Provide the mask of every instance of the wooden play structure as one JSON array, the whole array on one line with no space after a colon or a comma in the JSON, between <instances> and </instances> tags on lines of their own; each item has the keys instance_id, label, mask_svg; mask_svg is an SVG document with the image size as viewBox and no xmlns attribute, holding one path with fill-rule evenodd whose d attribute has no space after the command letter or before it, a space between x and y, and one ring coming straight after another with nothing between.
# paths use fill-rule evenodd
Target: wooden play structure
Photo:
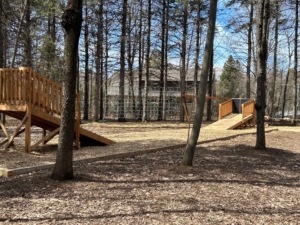
<instances>
[{"instance_id":1,"label":"wooden play structure","mask_svg":"<svg viewBox=\"0 0 300 225\"><path fill-rule=\"evenodd\" d=\"M0 112L21 121L12 135L10 135L4 125L0 120L0 125L7 138L0 143L0 147L5 144L5 148L10 147L13 143L14 138L25 131L25 151L28 153L33 150L40 144L45 144L52 139L55 135L59 134L60 128L60 117L62 109L62 105L63 87L59 84L35 72L30 68L0 68ZM76 147L91 145L107 145L115 143L113 141L89 131L80 127L80 97L78 93L76 96L76 114L74 132L74 142ZM42 128L42 137L39 141L32 145L31 144L31 126L36 126Z\"/></svg>"},{"instance_id":2,"label":"wooden play structure","mask_svg":"<svg viewBox=\"0 0 300 225\"><path fill-rule=\"evenodd\" d=\"M227 130L241 128L245 127L246 124L255 125L255 99L232 99L217 97L206 97L206 102L208 99L217 100L225 100L225 102L219 104L219 112L218 121L208 126L207 128L212 129L223 130ZM187 121L190 122L190 120L185 102L183 104ZM182 97L195 99L198 96L192 95L182 95Z\"/></svg>"}]
</instances>

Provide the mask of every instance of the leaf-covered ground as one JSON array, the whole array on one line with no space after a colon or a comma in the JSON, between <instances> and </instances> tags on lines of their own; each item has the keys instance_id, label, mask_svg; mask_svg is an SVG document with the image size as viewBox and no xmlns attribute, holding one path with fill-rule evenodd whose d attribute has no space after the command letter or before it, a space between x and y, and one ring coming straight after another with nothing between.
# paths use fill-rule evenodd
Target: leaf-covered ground
<instances>
[{"instance_id":1,"label":"leaf-covered ground","mask_svg":"<svg viewBox=\"0 0 300 225\"><path fill-rule=\"evenodd\" d=\"M254 150L255 140L255 135L248 135L240 136L227 140L211 142L197 147L195 154L194 167L185 168L177 166L182 158L183 149L170 150L122 159L78 165L74 167L75 180L60 182L49 179L50 170L45 170L9 178L0 177L0 223L15 224L299 224L300 218L300 169L299 132L284 131L266 133L268 151L262 151Z\"/></svg>"}]
</instances>

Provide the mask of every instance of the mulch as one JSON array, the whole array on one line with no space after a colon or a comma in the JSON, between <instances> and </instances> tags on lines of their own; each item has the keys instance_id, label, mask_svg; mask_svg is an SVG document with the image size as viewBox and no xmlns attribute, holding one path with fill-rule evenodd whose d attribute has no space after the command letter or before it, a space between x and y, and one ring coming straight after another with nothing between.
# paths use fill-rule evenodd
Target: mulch
<instances>
[{"instance_id":1,"label":"mulch","mask_svg":"<svg viewBox=\"0 0 300 225\"><path fill-rule=\"evenodd\" d=\"M74 180L59 182L50 179L51 170L43 170L8 178L0 177L0 223L29 224L299 224L300 218L300 199L299 192L300 178L299 129L280 128L276 131L266 133L267 150L254 150L256 135L241 131L241 135L237 135L221 140L210 141L197 146L195 154L193 167L183 167L179 166L183 156L184 148L171 149L154 153L104 161L78 164L74 165ZM147 131L140 128L141 143L148 144ZM125 134L122 140L126 143L127 137L136 138L133 131ZM174 129L173 137L180 134L179 129ZM166 134L169 129L165 128L161 130ZM186 132L181 141L186 140ZM158 142L163 142L157 134ZM213 136L207 130L207 136ZM133 145L138 148L145 145ZM214 132L214 136L222 135ZM110 134L115 138L118 134Z\"/></svg>"}]
</instances>

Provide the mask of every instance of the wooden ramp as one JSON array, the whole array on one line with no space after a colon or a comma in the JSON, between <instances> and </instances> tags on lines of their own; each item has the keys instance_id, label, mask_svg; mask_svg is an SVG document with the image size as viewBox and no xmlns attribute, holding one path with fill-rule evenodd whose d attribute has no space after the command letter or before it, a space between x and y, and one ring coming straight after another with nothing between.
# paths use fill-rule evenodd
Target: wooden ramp
<instances>
[{"instance_id":1,"label":"wooden ramp","mask_svg":"<svg viewBox=\"0 0 300 225\"><path fill-rule=\"evenodd\" d=\"M205 127L206 129L225 130L230 130L235 129L243 125L243 123L245 123L254 118L253 114L248 115L246 118L245 117L243 122L242 118L242 114L231 114L219 120L214 123L210 124L210 125Z\"/></svg>"},{"instance_id":2,"label":"wooden ramp","mask_svg":"<svg viewBox=\"0 0 300 225\"><path fill-rule=\"evenodd\" d=\"M60 118L62 107L62 86L36 73L29 68L3 69L0 68L0 113L2 113L17 119L21 121L14 133L10 135L0 120L0 125L7 138L0 143L0 146L6 144L5 148L11 146L15 137L25 131L25 151L30 152L40 144L44 144L51 140L55 135L59 134L61 121ZM77 93L76 100L76 114L74 132L74 141L77 148L81 146L100 145L107 145L115 143L115 142L80 127L80 97ZM32 146L30 139L31 126L36 126L43 129L42 138ZM22 130L21 128L25 126Z\"/></svg>"}]
</instances>

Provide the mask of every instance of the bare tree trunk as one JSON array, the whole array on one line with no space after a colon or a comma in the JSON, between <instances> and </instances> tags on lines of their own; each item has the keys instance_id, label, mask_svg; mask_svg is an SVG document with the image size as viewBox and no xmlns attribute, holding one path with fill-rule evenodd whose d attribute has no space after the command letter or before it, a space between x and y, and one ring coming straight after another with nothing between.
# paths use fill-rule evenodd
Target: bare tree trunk
<instances>
[{"instance_id":1,"label":"bare tree trunk","mask_svg":"<svg viewBox=\"0 0 300 225\"><path fill-rule=\"evenodd\" d=\"M181 95L185 94L186 90L186 85L185 81L186 77L186 48L187 36L188 26L187 22L188 14L188 3L187 1L183 1L184 6L183 19L183 32L182 41L181 60L182 64L180 76L180 89ZM184 122L184 112L183 103L185 102L185 98L182 98L181 96L180 107L180 122Z\"/></svg>"},{"instance_id":2,"label":"bare tree trunk","mask_svg":"<svg viewBox=\"0 0 300 225\"><path fill-rule=\"evenodd\" d=\"M214 53L212 51L212 55L210 69L209 74L208 91L208 96L210 97L212 96L213 80L213 74L214 70L213 69L213 64L214 66L213 62L214 58L213 60ZM209 99L207 101L207 116L206 121L211 121L212 119L211 120L212 114L211 110L212 108L212 101L213 100Z\"/></svg>"},{"instance_id":3,"label":"bare tree trunk","mask_svg":"<svg viewBox=\"0 0 300 225\"><path fill-rule=\"evenodd\" d=\"M105 22L106 23L105 30L105 108L104 106L105 110L104 114L106 118L107 115L108 113L108 98L107 94L108 84L108 64L109 50L108 37L109 33L108 16L108 4L106 4L105 17L106 15Z\"/></svg>"},{"instance_id":4,"label":"bare tree trunk","mask_svg":"<svg viewBox=\"0 0 300 225\"><path fill-rule=\"evenodd\" d=\"M250 98L251 96L251 90L250 86L251 80L251 62L252 56L251 52L252 48L252 32L253 16L253 12L254 4L252 0L251 0L250 7L249 21L248 34L248 46L247 71L246 89L246 98Z\"/></svg>"},{"instance_id":5,"label":"bare tree trunk","mask_svg":"<svg viewBox=\"0 0 300 225\"><path fill-rule=\"evenodd\" d=\"M119 101L118 118L118 122L124 122L126 121L125 117L125 113L124 96L124 90L125 81L124 83L125 77L125 52L126 34L126 30L127 10L127 0L123 0L123 4L122 23L122 29L121 40L120 59L120 73L119 92Z\"/></svg>"},{"instance_id":6,"label":"bare tree trunk","mask_svg":"<svg viewBox=\"0 0 300 225\"><path fill-rule=\"evenodd\" d=\"M145 84L144 89L143 108L143 115L142 120L144 123L147 119L148 121L148 102L147 104L148 98L148 94L149 76L150 58L150 44L151 35L150 37L151 31L151 14L152 16L151 7L151 0L148 0L148 29L147 40L146 59L146 65Z\"/></svg>"},{"instance_id":7,"label":"bare tree trunk","mask_svg":"<svg viewBox=\"0 0 300 225\"><path fill-rule=\"evenodd\" d=\"M193 164L194 153L197 142L200 132L203 116L204 108L206 93L207 80L210 66L210 62L212 57L214 37L215 31L215 27L217 8L217 0L210 0L209 20L207 32L206 43L205 47L203 63L202 67L201 76L197 101L197 105L196 110L195 117L190 137L186 146L183 158L181 165L184 166L192 166Z\"/></svg>"},{"instance_id":8,"label":"bare tree trunk","mask_svg":"<svg viewBox=\"0 0 300 225\"><path fill-rule=\"evenodd\" d=\"M199 59L200 47L200 43L201 25L201 9L202 5L201 0L198 0L197 16L196 29L196 46L195 61L194 78L194 94L197 95L198 93L198 81L199 63ZM197 101L195 98L195 106Z\"/></svg>"},{"instance_id":9,"label":"bare tree trunk","mask_svg":"<svg viewBox=\"0 0 300 225\"><path fill-rule=\"evenodd\" d=\"M95 83L95 87L94 106L94 112L93 121L98 123L99 119L100 99L101 84L100 83L100 76L102 76L101 71L101 70L102 50L101 52L102 46L101 34L102 26L102 12L100 9L102 8L103 4L103 0L100 0L99 3L98 22L97 42L96 55L96 66Z\"/></svg>"},{"instance_id":10,"label":"bare tree trunk","mask_svg":"<svg viewBox=\"0 0 300 225\"><path fill-rule=\"evenodd\" d=\"M284 118L285 107L286 103L286 95L288 87L288 83L290 74L291 60L292 56L291 45L290 38L287 34L287 40L289 53L288 60L288 69L286 77L285 84L283 92L282 110L282 118Z\"/></svg>"},{"instance_id":11,"label":"bare tree trunk","mask_svg":"<svg viewBox=\"0 0 300 225\"><path fill-rule=\"evenodd\" d=\"M261 150L266 149L265 136L265 131L264 120L266 104L266 72L268 52L268 34L269 6L269 0L258 0L257 27L256 37L257 45L257 88L256 92L257 96L255 107L256 111L257 125L257 131L256 144L255 149L259 149Z\"/></svg>"},{"instance_id":12,"label":"bare tree trunk","mask_svg":"<svg viewBox=\"0 0 300 225\"><path fill-rule=\"evenodd\" d=\"M24 17L26 14L27 7L28 3L29 0L25 0L24 3L24 8L23 12L21 16L20 23L17 31L16 38L13 51L12 58L11 56L11 61L10 68L13 68L15 59L16 53L18 46L20 35L23 24Z\"/></svg>"},{"instance_id":13,"label":"bare tree trunk","mask_svg":"<svg viewBox=\"0 0 300 225\"><path fill-rule=\"evenodd\" d=\"M84 120L88 120L89 104L89 41L88 37L89 33L88 18L88 9L87 4L86 2L85 11L85 30L84 34L85 48L85 70L84 89L84 113L83 118Z\"/></svg>"},{"instance_id":14,"label":"bare tree trunk","mask_svg":"<svg viewBox=\"0 0 300 225\"><path fill-rule=\"evenodd\" d=\"M166 120L166 113L167 91L167 84L168 66L168 47L169 27L169 4L170 4L169 0L167 0L166 4L165 21L165 39L164 52L165 50L164 57L164 69L163 88L163 100L162 119L165 120Z\"/></svg>"},{"instance_id":15,"label":"bare tree trunk","mask_svg":"<svg viewBox=\"0 0 300 225\"><path fill-rule=\"evenodd\" d=\"M4 46L4 41L3 43L4 36L3 21L3 17L2 8L3 10L2 0L0 0L0 22L1 20L0 25L0 68L3 68L4 64L4 50L3 52Z\"/></svg>"},{"instance_id":16,"label":"bare tree trunk","mask_svg":"<svg viewBox=\"0 0 300 225\"><path fill-rule=\"evenodd\" d=\"M143 16L142 18L143 12L143 0L140 0L139 5L140 3L140 7L139 24L139 43L138 64L139 68L138 83L138 106L139 104L138 113L138 119L141 120L142 120L142 107L143 103L142 96L142 83L143 65L142 54L143 48L144 44L143 46L142 30L143 26L142 22Z\"/></svg>"},{"instance_id":17,"label":"bare tree trunk","mask_svg":"<svg viewBox=\"0 0 300 225\"><path fill-rule=\"evenodd\" d=\"M27 2L25 12L25 18L24 31L25 29L24 38L24 55L23 66L26 67L32 67L32 63L31 44L31 37L30 33L31 17L31 13L30 9L31 5L31 0L27 0Z\"/></svg>"},{"instance_id":18,"label":"bare tree trunk","mask_svg":"<svg viewBox=\"0 0 300 225\"><path fill-rule=\"evenodd\" d=\"M104 1L102 0L100 2L99 10L99 14L100 18L99 19L99 23L100 27L99 28L98 33L100 33L100 78L99 76L100 82L100 87L99 92L100 90L100 97L99 95L100 100L99 105L100 109L99 107L100 116L99 119L102 120L103 118L103 5Z\"/></svg>"},{"instance_id":19,"label":"bare tree trunk","mask_svg":"<svg viewBox=\"0 0 300 225\"><path fill-rule=\"evenodd\" d=\"M294 94L293 119L293 123L296 124L297 115L298 107L297 109L298 101L298 53L298 30L299 18L298 14L299 6L299 2L300 1L296 0L295 13L295 32L294 49L295 47L294 54Z\"/></svg>"},{"instance_id":20,"label":"bare tree trunk","mask_svg":"<svg viewBox=\"0 0 300 225\"><path fill-rule=\"evenodd\" d=\"M270 98L271 101L270 106L270 110L269 115L272 119L274 113L275 95L275 91L276 85L275 87L276 82L277 72L277 58L278 40L278 35L279 17L280 10L279 7L279 1L276 1L275 20L275 28L274 41L275 39L274 48L274 54L273 73L273 77L271 89Z\"/></svg>"},{"instance_id":21,"label":"bare tree trunk","mask_svg":"<svg viewBox=\"0 0 300 225\"><path fill-rule=\"evenodd\" d=\"M82 0L68 0L67 8L62 15L62 26L65 31L65 46L63 84L64 88L60 131L58 147L55 166L51 174L52 179L59 180L73 179L73 151L74 129L75 107L76 74L76 65L78 48L82 19Z\"/></svg>"},{"instance_id":22,"label":"bare tree trunk","mask_svg":"<svg viewBox=\"0 0 300 225\"><path fill-rule=\"evenodd\" d=\"M158 112L158 116L157 120L163 120L163 103L164 97L163 99L164 79L165 68L164 64L165 56L164 57L165 51L165 29L166 23L165 25L166 15L166 0L163 0L162 12L162 16L161 31L162 31L161 36L161 53L160 78L159 99Z\"/></svg>"}]
</instances>

